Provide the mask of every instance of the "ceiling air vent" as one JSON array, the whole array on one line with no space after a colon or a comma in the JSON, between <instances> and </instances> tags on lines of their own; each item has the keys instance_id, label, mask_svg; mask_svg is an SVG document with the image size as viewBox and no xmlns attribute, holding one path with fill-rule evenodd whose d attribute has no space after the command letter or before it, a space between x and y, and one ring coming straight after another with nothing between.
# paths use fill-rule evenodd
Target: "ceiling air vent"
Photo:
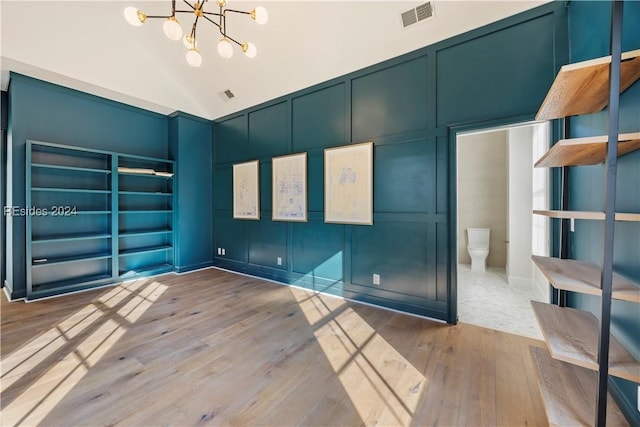
<instances>
[{"instance_id":1,"label":"ceiling air vent","mask_svg":"<svg viewBox=\"0 0 640 427\"><path fill-rule=\"evenodd\" d=\"M229 89L228 89L218 93L218 94L222 99L224 101L228 101L234 98L235 96L235 94Z\"/></svg>"},{"instance_id":2,"label":"ceiling air vent","mask_svg":"<svg viewBox=\"0 0 640 427\"><path fill-rule=\"evenodd\" d=\"M405 28L416 23L434 17L433 1L428 2L420 5L401 14L402 23Z\"/></svg>"}]
</instances>

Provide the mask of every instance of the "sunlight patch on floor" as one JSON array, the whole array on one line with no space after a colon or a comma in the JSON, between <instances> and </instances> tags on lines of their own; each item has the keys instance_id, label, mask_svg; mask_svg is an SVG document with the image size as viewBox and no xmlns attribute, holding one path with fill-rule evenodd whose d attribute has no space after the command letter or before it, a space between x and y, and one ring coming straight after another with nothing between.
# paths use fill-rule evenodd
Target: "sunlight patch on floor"
<instances>
[{"instance_id":1,"label":"sunlight patch on floor","mask_svg":"<svg viewBox=\"0 0 640 427\"><path fill-rule=\"evenodd\" d=\"M356 312L341 300L292 289L293 294L310 325L317 325L314 335L364 424L371 425L410 425L421 395L427 384L426 378Z\"/></svg>"},{"instance_id":2,"label":"sunlight patch on floor","mask_svg":"<svg viewBox=\"0 0 640 427\"><path fill-rule=\"evenodd\" d=\"M132 283L121 285L108 291L95 300L96 304L90 303L62 321L48 331L30 341L1 361L2 382L1 386L3 393L19 380L27 378L29 371L53 356L57 360L46 373L33 381L24 391L2 408L1 422L2 426L29 425L39 425L49 413L107 353L127 331L126 325L135 323L166 290L167 286L155 281L151 283L147 280L138 280ZM128 298L130 299L117 313L121 317L114 320L112 310ZM78 343L71 341L83 334L89 334ZM62 349L65 354L62 358L55 356Z\"/></svg>"}]
</instances>

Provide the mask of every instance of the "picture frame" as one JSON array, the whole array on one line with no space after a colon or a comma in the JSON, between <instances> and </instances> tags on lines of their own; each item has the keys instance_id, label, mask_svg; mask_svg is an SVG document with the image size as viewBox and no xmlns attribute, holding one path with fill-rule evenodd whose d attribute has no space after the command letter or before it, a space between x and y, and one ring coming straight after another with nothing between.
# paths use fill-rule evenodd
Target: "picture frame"
<instances>
[{"instance_id":1,"label":"picture frame","mask_svg":"<svg viewBox=\"0 0 640 427\"><path fill-rule=\"evenodd\" d=\"M280 221L305 222L308 220L307 215L307 152L302 153L280 156L272 158L272 221Z\"/></svg>"},{"instance_id":2,"label":"picture frame","mask_svg":"<svg viewBox=\"0 0 640 427\"><path fill-rule=\"evenodd\" d=\"M328 148L324 150L324 188L325 192L324 209L324 222L361 225L373 225L373 142L365 142L340 147Z\"/></svg>"},{"instance_id":3,"label":"picture frame","mask_svg":"<svg viewBox=\"0 0 640 427\"><path fill-rule=\"evenodd\" d=\"M259 160L247 162L233 165L233 219L260 220L259 169Z\"/></svg>"}]
</instances>

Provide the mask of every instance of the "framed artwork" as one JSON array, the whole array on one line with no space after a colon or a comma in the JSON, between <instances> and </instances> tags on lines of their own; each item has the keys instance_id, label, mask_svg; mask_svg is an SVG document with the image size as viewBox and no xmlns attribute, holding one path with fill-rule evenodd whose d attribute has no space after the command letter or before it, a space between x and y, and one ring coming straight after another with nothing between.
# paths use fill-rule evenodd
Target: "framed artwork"
<instances>
[{"instance_id":1,"label":"framed artwork","mask_svg":"<svg viewBox=\"0 0 640 427\"><path fill-rule=\"evenodd\" d=\"M275 221L296 221L303 222L307 221L307 152L303 153L277 157L272 158L272 219Z\"/></svg>"},{"instance_id":2,"label":"framed artwork","mask_svg":"<svg viewBox=\"0 0 640 427\"><path fill-rule=\"evenodd\" d=\"M243 163L233 165L233 219L239 219L260 220L259 197L259 160L249 162Z\"/></svg>"},{"instance_id":3,"label":"framed artwork","mask_svg":"<svg viewBox=\"0 0 640 427\"><path fill-rule=\"evenodd\" d=\"M325 215L325 222L332 223L373 225L373 142L367 142L358 144L326 149L324 153Z\"/></svg>"}]
</instances>

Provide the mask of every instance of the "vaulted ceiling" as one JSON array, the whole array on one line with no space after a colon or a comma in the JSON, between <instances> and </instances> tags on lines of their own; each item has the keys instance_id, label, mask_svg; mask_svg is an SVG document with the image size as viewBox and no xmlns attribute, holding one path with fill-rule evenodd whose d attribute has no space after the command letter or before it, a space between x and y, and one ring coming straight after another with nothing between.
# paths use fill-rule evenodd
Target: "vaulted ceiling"
<instances>
[{"instance_id":1,"label":"vaulted ceiling","mask_svg":"<svg viewBox=\"0 0 640 427\"><path fill-rule=\"evenodd\" d=\"M236 47L233 58L223 59L215 51L220 35L212 24L205 22L198 25L198 46L202 56L202 67L192 68L185 60L186 49L180 41L171 41L163 35L162 20L149 19L143 26L133 27L124 20L123 11L126 6L135 6L150 15L167 15L170 10L170 1L12 1L0 0L1 26L0 48L3 91L7 87L10 70L164 114L178 110L208 119L214 119L411 51L540 5L547 1L435 1L435 17L404 28L399 14L425 1L263 1L228 0L229 7L247 11L261 4L269 10L269 22L262 27L243 15L231 16L227 21L229 35L241 41L251 41L258 47L258 55L250 60ZM188 31L192 21L192 16L179 15L183 30ZM237 97L226 102L220 93L229 88ZM206 9L216 10L212 1Z\"/></svg>"}]
</instances>

